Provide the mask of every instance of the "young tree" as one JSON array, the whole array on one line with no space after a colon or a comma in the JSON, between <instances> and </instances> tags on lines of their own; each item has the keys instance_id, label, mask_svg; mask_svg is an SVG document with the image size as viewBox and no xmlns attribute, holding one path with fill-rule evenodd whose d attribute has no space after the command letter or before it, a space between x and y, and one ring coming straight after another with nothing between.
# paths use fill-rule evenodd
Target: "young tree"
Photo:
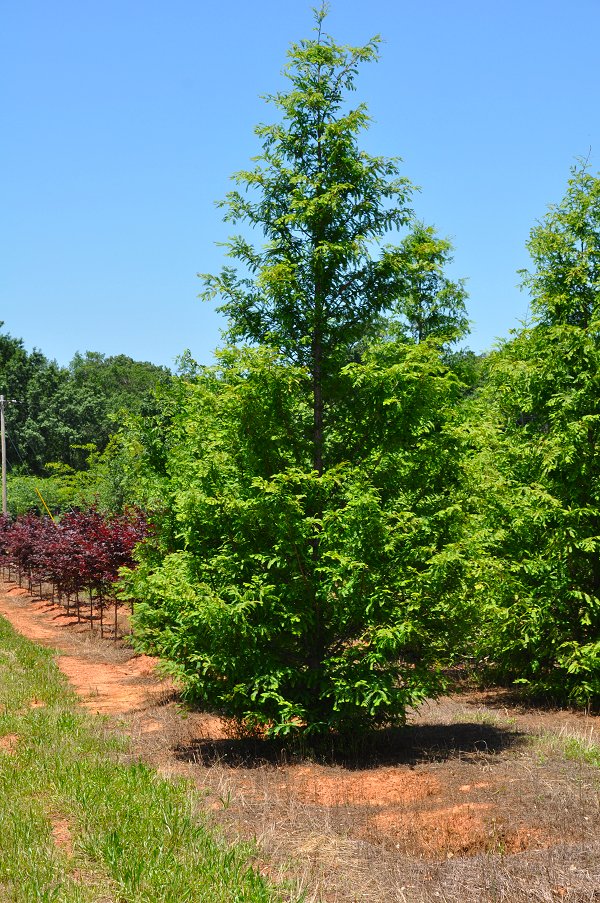
<instances>
[{"instance_id":1,"label":"young tree","mask_svg":"<svg viewBox=\"0 0 600 903\"><path fill-rule=\"evenodd\" d=\"M551 206L544 220L532 230L528 248L535 266L534 273L523 272L525 287L529 288L532 298L531 306L536 323L550 327L573 327L588 331L600 316L600 177L591 173L585 163L573 168L565 196L559 205Z\"/></svg>"},{"instance_id":2,"label":"young tree","mask_svg":"<svg viewBox=\"0 0 600 903\"><path fill-rule=\"evenodd\" d=\"M244 269L225 268L219 276L206 276L206 296L218 295L229 320L232 345L221 352L218 365L174 386L169 420L163 422L158 443L152 425L147 430L148 467L166 473L162 530L141 553L141 567L128 578L126 592L139 598L134 621L138 645L164 655L194 697L273 734L356 729L403 720L407 707L440 690L439 664L448 654L459 619L464 552L460 537L461 513L451 497L461 463L452 421L459 382L442 362L437 338L416 344L403 335L376 340L382 318L392 315L410 282L403 245L384 244L386 233L409 225L410 184L399 173L397 162L363 153L357 139L369 121L364 105L347 106L359 64L376 58L376 39L360 48L341 46L323 31L324 10L316 14L316 38L292 45L286 69L290 89L269 99L281 113L281 122L257 128L264 145L256 167L235 176L239 187L224 201L228 220L246 222L262 231L267 242L258 250L241 234L229 241L229 253Z\"/></svg>"}]
</instances>

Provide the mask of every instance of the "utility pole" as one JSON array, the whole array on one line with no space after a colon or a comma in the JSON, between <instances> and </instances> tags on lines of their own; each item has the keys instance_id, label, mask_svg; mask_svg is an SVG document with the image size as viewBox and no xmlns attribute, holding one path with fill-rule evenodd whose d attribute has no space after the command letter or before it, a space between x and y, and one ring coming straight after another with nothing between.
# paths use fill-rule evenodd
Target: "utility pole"
<instances>
[{"instance_id":1,"label":"utility pole","mask_svg":"<svg viewBox=\"0 0 600 903\"><path fill-rule=\"evenodd\" d=\"M3 395L0 395L0 431L1 453L1 470L2 492L2 513L4 517L7 513L7 496L6 473L6 446L5 423L5 399Z\"/></svg>"}]
</instances>

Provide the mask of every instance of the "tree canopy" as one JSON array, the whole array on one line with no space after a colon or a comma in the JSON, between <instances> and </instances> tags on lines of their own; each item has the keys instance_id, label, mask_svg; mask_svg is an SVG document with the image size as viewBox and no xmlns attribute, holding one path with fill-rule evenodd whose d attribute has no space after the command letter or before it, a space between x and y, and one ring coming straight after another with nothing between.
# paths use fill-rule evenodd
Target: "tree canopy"
<instances>
[{"instance_id":1,"label":"tree canopy","mask_svg":"<svg viewBox=\"0 0 600 903\"><path fill-rule=\"evenodd\" d=\"M222 202L225 218L240 230L227 243L228 264L216 275L204 274L204 299L217 299L229 326L213 367L200 366L186 353L177 378L150 364L86 351L64 369L7 334L0 334L0 390L20 403L8 406L9 435L30 473L40 473L53 461L79 468L93 444L100 449L86 493L110 511L137 504L152 512L153 531L136 552L138 566L122 575L123 597L137 599L133 623L136 648L160 655L191 697L265 736L327 735L403 723L407 710L444 689L451 663L475 663L503 681L586 706L600 703L600 181L583 163L574 167L564 196L532 230L528 246L533 265L520 275L531 296L531 317L490 353L478 356L458 344L468 332L465 281L449 277L452 245L411 212L413 189L397 158L372 156L360 147L370 117L353 95L361 66L378 59L378 38L358 47L338 44L325 30L325 8L316 12L315 36L290 46L286 88L267 99L277 121L255 128L261 147L252 167L234 175L235 187ZM31 487L22 482L24 508Z\"/></svg>"},{"instance_id":2,"label":"tree canopy","mask_svg":"<svg viewBox=\"0 0 600 903\"><path fill-rule=\"evenodd\" d=\"M38 350L27 352L22 341L6 333L0 333L0 390L9 401L6 408L8 466L11 471L40 475L45 473L48 464L61 463L77 469L85 466L90 444L102 452L117 427L118 414L123 411L152 413L154 403L152 389L171 378L168 369L146 362L137 362L124 355L110 357L94 352L76 355L69 367L61 367Z\"/></svg>"}]
</instances>

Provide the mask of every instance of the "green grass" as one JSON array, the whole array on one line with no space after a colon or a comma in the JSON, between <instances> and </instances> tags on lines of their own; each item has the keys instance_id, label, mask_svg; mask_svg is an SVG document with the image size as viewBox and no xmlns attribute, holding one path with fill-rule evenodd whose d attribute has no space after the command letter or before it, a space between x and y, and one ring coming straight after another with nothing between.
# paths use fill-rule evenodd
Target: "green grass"
<instances>
[{"instance_id":1,"label":"green grass","mask_svg":"<svg viewBox=\"0 0 600 903\"><path fill-rule=\"evenodd\" d=\"M600 768L600 746L589 738L580 735L570 734L563 731L558 733L546 732L530 735L529 740L536 751L539 764L543 765L547 762L549 755L558 755L569 761L584 763L593 767Z\"/></svg>"},{"instance_id":2,"label":"green grass","mask_svg":"<svg viewBox=\"0 0 600 903\"><path fill-rule=\"evenodd\" d=\"M564 750L565 749L565 758L576 761L581 761L593 766L600 767L600 746L579 737L570 737L565 740Z\"/></svg>"},{"instance_id":3,"label":"green grass","mask_svg":"<svg viewBox=\"0 0 600 903\"><path fill-rule=\"evenodd\" d=\"M79 903L247 903L283 900L283 896L249 866L252 848L229 845L203 823L197 794L189 784L164 780L142 763L127 764L126 741L109 731L104 720L87 715L77 707L77 699L54 664L51 651L36 646L15 633L0 617L0 901ZM59 848L52 837L53 819L67 821L72 837L72 851ZM2 738L16 734L12 749L2 749Z\"/></svg>"}]
</instances>

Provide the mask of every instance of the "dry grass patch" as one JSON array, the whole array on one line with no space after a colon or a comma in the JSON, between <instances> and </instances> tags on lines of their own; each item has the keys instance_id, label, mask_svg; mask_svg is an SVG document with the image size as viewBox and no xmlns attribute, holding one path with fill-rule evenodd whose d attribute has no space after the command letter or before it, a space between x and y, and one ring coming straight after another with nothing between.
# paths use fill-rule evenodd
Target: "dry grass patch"
<instances>
[{"instance_id":1,"label":"dry grass patch","mask_svg":"<svg viewBox=\"0 0 600 903\"><path fill-rule=\"evenodd\" d=\"M165 748L152 748L172 774L176 769L192 776L204 790L212 816L231 836L256 837L268 861L278 863L307 890L308 898L332 903L395 900L461 903L465 901L592 900L600 885L599 800L600 772L588 763L565 758L563 745L541 758L522 713L504 708L496 710L460 695L426 707L404 731L384 733L376 743L353 757L346 752L331 755L327 763L290 758L284 749L268 744L208 735L202 714L190 712L174 737L176 765Z\"/></svg>"}]
</instances>

